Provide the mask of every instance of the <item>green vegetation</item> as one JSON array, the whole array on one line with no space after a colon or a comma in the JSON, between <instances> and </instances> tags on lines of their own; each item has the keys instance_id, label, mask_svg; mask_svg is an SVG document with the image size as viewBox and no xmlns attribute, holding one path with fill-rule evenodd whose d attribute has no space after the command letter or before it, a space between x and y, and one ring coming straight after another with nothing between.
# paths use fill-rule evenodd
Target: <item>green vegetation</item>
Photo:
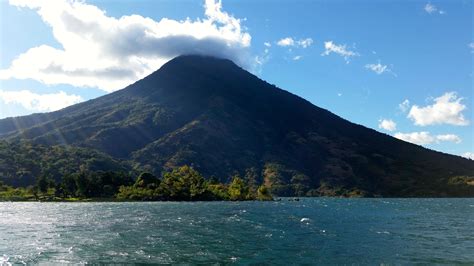
<instances>
[{"instance_id":1,"label":"green vegetation","mask_svg":"<svg viewBox=\"0 0 474 266\"><path fill-rule=\"evenodd\" d=\"M143 201L195 201L228 200L236 201L249 200L272 200L269 190L261 185L255 193L251 192L247 181L235 175L230 184L219 183L214 180L208 181L196 170L188 166L183 166L165 173L159 178L149 173L142 173L133 181L132 177L121 172L94 172L82 171L77 173L67 174L57 181L50 177L42 175L37 178L34 186L16 188L0 183L0 200L19 201L67 201L90 200L120 200Z\"/></svg>"},{"instance_id":2,"label":"green vegetation","mask_svg":"<svg viewBox=\"0 0 474 266\"><path fill-rule=\"evenodd\" d=\"M37 198L34 191L32 187L22 188L14 188L10 186L4 185L4 184L0 182L0 200L17 201L37 200Z\"/></svg>"},{"instance_id":3,"label":"green vegetation","mask_svg":"<svg viewBox=\"0 0 474 266\"><path fill-rule=\"evenodd\" d=\"M230 200L235 201L250 200L272 200L269 190L262 186L258 189L258 193L251 193L247 182L237 176L233 177L232 182L228 185L212 181L205 180L199 172L188 166L182 166L171 171L164 173L160 179L148 173L144 173L139 176L134 184L130 186L121 186L117 195L117 199L126 200L162 200L185 201L189 201Z\"/></svg>"},{"instance_id":4,"label":"green vegetation","mask_svg":"<svg viewBox=\"0 0 474 266\"><path fill-rule=\"evenodd\" d=\"M101 152L88 148L77 147L66 145L61 145L49 146L33 143L29 141L14 141L12 142L0 140L0 181L3 181L7 184L17 187L24 187L36 184L38 178L42 178L51 179L56 182L60 181L65 176L74 173L85 173L105 171L130 173L132 169L126 161L121 161L113 158ZM43 183L41 187L47 185Z\"/></svg>"}]
</instances>

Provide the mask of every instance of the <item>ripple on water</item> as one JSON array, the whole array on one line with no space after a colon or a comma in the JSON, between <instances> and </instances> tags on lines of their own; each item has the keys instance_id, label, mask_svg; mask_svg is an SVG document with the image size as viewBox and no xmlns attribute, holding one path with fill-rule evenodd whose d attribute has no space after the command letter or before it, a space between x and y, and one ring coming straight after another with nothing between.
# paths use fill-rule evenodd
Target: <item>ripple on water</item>
<instances>
[{"instance_id":1,"label":"ripple on water","mask_svg":"<svg viewBox=\"0 0 474 266\"><path fill-rule=\"evenodd\" d=\"M265 202L137 203L0 203L0 255L0 265L20 263L108 263L203 264L223 263L254 264L346 264L350 263L365 264L376 262L391 264L474 263L472 228L474 199L450 199L434 200L412 199L302 199L298 202Z\"/></svg>"}]
</instances>

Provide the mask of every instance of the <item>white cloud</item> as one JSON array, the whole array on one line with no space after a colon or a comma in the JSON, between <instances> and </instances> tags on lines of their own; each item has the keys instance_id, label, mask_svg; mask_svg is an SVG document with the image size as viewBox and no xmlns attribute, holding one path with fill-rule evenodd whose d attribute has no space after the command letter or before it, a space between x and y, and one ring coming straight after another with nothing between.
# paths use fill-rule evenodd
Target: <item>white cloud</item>
<instances>
[{"instance_id":1,"label":"white cloud","mask_svg":"<svg viewBox=\"0 0 474 266\"><path fill-rule=\"evenodd\" d=\"M48 84L69 84L80 87L95 87L108 91L117 90L151 73L173 57L184 54L201 54L227 58L246 68L251 68L255 62L249 51L251 36L241 24L240 20L223 11L221 1L205 0L205 19L177 21L163 17L160 21L138 15L123 16L119 18L107 16L105 12L93 5L78 1L58 0L42 1L10 0L10 5L29 8L35 10L46 24L51 27L53 35L60 45L60 49L45 45L33 47L17 57L7 69L0 70L0 79L33 79Z\"/></svg>"},{"instance_id":2,"label":"white cloud","mask_svg":"<svg viewBox=\"0 0 474 266\"><path fill-rule=\"evenodd\" d=\"M83 101L82 97L72 94L68 94L62 91L56 93L44 94L37 94L32 92L28 90L14 91L6 91L0 90L0 101L2 101L6 104L19 104L24 108L30 111L45 112L51 111L55 111L63 108Z\"/></svg>"},{"instance_id":3,"label":"white cloud","mask_svg":"<svg viewBox=\"0 0 474 266\"><path fill-rule=\"evenodd\" d=\"M298 41L297 44L303 48L306 48L312 45L313 44L313 40L310 38L305 38L307 39L302 40L304 39Z\"/></svg>"},{"instance_id":4,"label":"white cloud","mask_svg":"<svg viewBox=\"0 0 474 266\"><path fill-rule=\"evenodd\" d=\"M466 152L461 155L461 156L466 158L469 159L474 160L474 153L472 152Z\"/></svg>"},{"instance_id":5,"label":"white cloud","mask_svg":"<svg viewBox=\"0 0 474 266\"><path fill-rule=\"evenodd\" d=\"M399 133L401 132L394 134L394 137L405 141L420 145L429 144L433 143L436 139L436 138L432 136L429 132L421 132L403 133Z\"/></svg>"},{"instance_id":6,"label":"white cloud","mask_svg":"<svg viewBox=\"0 0 474 266\"><path fill-rule=\"evenodd\" d=\"M385 73L392 73L395 77L396 75L396 74L392 72L392 70L387 67L389 66L385 65L382 65L380 61L376 64L367 64L366 63L365 68L370 70L374 72L379 75Z\"/></svg>"},{"instance_id":7,"label":"white cloud","mask_svg":"<svg viewBox=\"0 0 474 266\"><path fill-rule=\"evenodd\" d=\"M416 105L412 106L407 117L414 121L415 125L423 126L441 124L449 124L453 125L462 126L469 125L469 121L465 118L462 112L466 109L466 105L462 104L461 102L464 98L459 98L455 92L448 92L443 95L439 97L434 99L434 104L424 107L420 107Z\"/></svg>"},{"instance_id":8,"label":"white cloud","mask_svg":"<svg viewBox=\"0 0 474 266\"><path fill-rule=\"evenodd\" d=\"M469 48L471 49L471 53L474 53L474 42L472 42L468 44Z\"/></svg>"},{"instance_id":9,"label":"white cloud","mask_svg":"<svg viewBox=\"0 0 474 266\"><path fill-rule=\"evenodd\" d=\"M394 137L402 140L405 141L420 145L424 145L443 142L449 142L460 143L462 139L458 136L453 134L438 135L434 136L429 133L429 132L424 131L422 132L400 133L400 132L395 134Z\"/></svg>"},{"instance_id":10,"label":"white cloud","mask_svg":"<svg viewBox=\"0 0 474 266\"><path fill-rule=\"evenodd\" d=\"M410 101L407 99L406 98L403 102L398 105L399 109L403 112L409 111L408 110L410 106Z\"/></svg>"},{"instance_id":11,"label":"white cloud","mask_svg":"<svg viewBox=\"0 0 474 266\"><path fill-rule=\"evenodd\" d=\"M339 55L344 57L346 63L349 63L351 57L358 56L359 56L359 54L353 51L347 49L347 45L338 45L334 43L332 42L334 41L327 41L329 42L325 42L325 51L320 55L325 56L326 56L330 54L331 53L335 53Z\"/></svg>"},{"instance_id":12,"label":"white cloud","mask_svg":"<svg viewBox=\"0 0 474 266\"><path fill-rule=\"evenodd\" d=\"M295 45L295 41L290 37L285 38L281 39L277 42L277 45L284 47L290 46L294 46Z\"/></svg>"},{"instance_id":13,"label":"white cloud","mask_svg":"<svg viewBox=\"0 0 474 266\"><path fill-rule=\"evenodd\" d=\"M392 120L388 119L382 119L378 121L380 122L379 123L378 127L381 129L387 130L388 131L392 131L396 130L396 128L397 124Z\"/></svg>"},{"instance_id":14,"label":"white cloud","mask_svg":"<svg viewBox=\"0 0 474 266\"><path fill-rule=\"evenodd\" d=\"M313 44L313 40L310 38L302 39L298 40L294 40L294 39L290 37L285 37L287 38L280 39L277 43L278 46L287 47L297 47L306 48L312 45Z\"/></svg>"},{"instance_id":15,"label":"white cloud","mask_svg":"<svg viewBox=\"0 0 474 266\"><path fill-rule=\"evenodd\" d=\"M437 13L442 15L446 13L444 10L440 10L434 5L430 3L427 3L424 7L425 12L429 13L430 14L435 14Z\"/></svg>"},{"instance_id":16,"label":"white cloud","mask_svg":"<svg viewBox=\"0 0 474 266\"><path fill-rule=\"evenodd\" d=\"M294 56L292 59L295 61L297 61L301 59L303 57L301 56L297 55L299 56Z\"/></svg>"},{"instance_id":17,"label":"white cloud","mask_svg":"<svg viewBox=\"0 0 474 266\"><path fill-rule=\"evenodd\" d=\"M461 143L461 138L459 136L452 134L447 134L443 135L437 135L436 138L439 141L448 141L457 143Z\"/></svg>"},{"instance_id":18,"label":"white cloud","mask_svg":"<svg viewBox=\"0 0 474 266\"><path fill-rule=\"evenodd\" d=\"M371 70L377 74L379 74L379 75L387 71L388 69L387 65L383 65L379 62L378 64L366 64L365 67L366 68Z\"/></svg>"},{"instance_id":19,"label":"white cloud","mask_svg":"<svg viewBox=\"0 0 474 266\"><path fill-rule=\"evenodd\" d=\"M269 47L271 47L271 43L269 42L264 42L264 46Z\"/></svg>"},{"instance_id":20,"label":"white cloud","mask_svg":"<svg viewBox=\"0 0 474 266\"><path fill-rule=\"evenodd\" d=\"M437 11L437 10L436 6L432 5L431 3L427 3L424 8L425 11L430 14Z\"/></svg>"}]
</instances>

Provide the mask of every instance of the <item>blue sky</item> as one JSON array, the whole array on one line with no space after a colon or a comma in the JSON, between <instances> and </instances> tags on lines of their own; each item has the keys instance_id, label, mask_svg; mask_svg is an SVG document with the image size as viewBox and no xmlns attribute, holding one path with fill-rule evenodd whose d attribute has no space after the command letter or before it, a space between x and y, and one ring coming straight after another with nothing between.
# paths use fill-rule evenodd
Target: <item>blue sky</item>
<instances>
[{"instance_id":1,"label":"blue sky","mask_svg":"<svg viewBox=\"0 0 474 266\"><path fill-rule=\"evenodd\" d=\"M236 0L219 2L209 1L87 1L74 4L58 0L44 2L13 0L0 2L0 118L54 110L119 89L154 70L175 55L196 51L228 57L265 80L302 97L316 105L327 109L348 120L432 149L458 155L474 156L473 99L473 2L468 0L432 1L267 1Z\"/></svg>"}]
</instances>

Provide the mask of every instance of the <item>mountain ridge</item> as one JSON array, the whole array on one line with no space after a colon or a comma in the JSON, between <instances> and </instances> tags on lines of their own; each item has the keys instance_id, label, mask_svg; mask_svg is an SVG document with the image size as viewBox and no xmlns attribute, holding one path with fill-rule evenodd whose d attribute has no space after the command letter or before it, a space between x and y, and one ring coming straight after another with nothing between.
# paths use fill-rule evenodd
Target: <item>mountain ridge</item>
<instances>
[{"instance_id":1,"label":"mountain ridge","mask_svg":"<svg viewBox=\"0 0 474 266\"><path fill-rule=\"evenodd\" d=\"M54 112L0 120L0 138L7 142L30 140L34 144L47 146L64 145L96 150L112 158L129 162L131 168L158 174L164 170L186 164L192 165L204 174L226 180L235 173L268 185L276 195L335 195L351 193L366 195L399 196L434 195L455 195L474 196L473 186L467 185L474 172L474 161L429 150L348 121L297 96L268 83L242 69L229 60L203 56L188 55L175 58L148 76L116 92ZM467 176L465 184L448 185L451 179L460 176Z\"/></svg>"}]
</instances>

